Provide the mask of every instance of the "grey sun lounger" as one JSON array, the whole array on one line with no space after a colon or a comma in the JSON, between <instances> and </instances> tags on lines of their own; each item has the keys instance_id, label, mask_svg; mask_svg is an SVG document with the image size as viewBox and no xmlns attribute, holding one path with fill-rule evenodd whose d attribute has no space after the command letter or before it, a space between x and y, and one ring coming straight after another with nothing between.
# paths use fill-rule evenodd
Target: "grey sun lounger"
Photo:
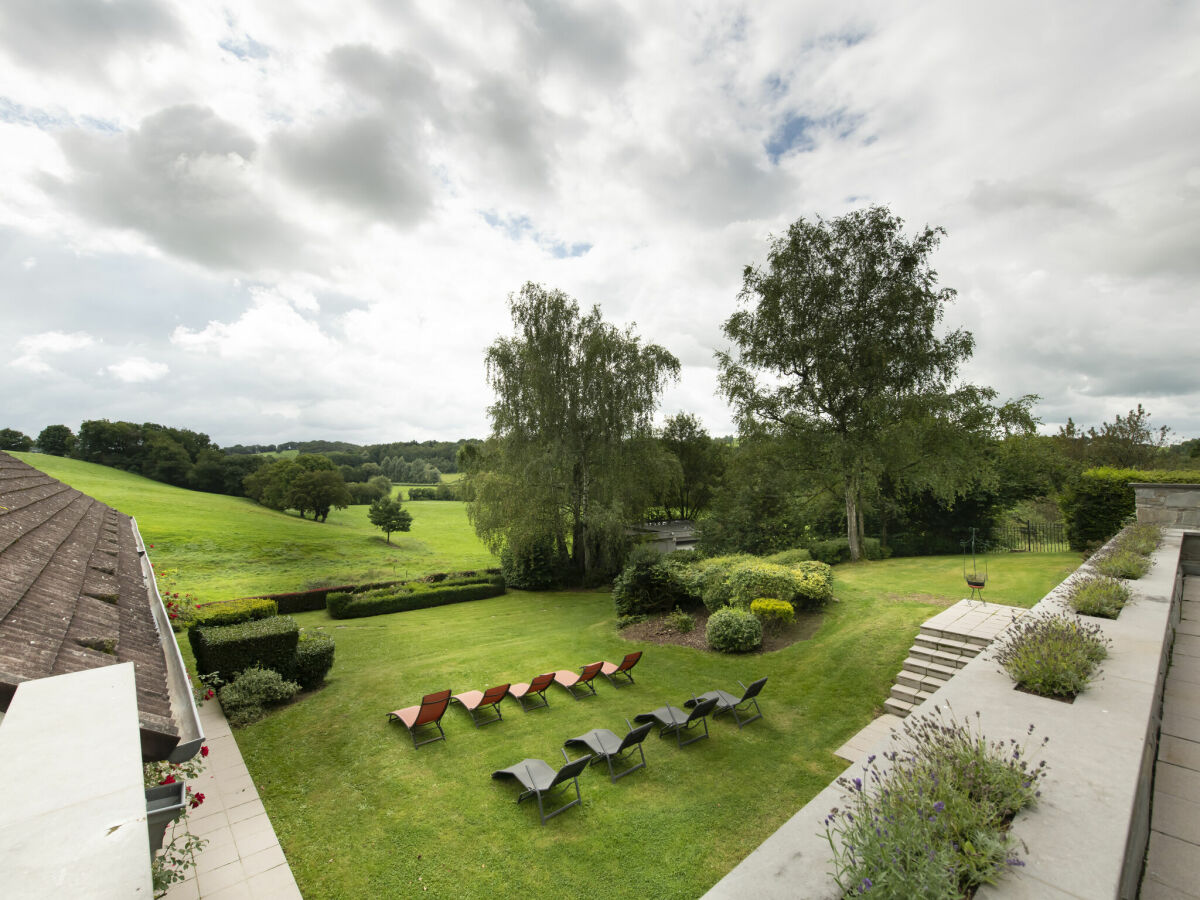
<instances>
[{"instance_id":1,"label":"grey sun lounger","mask_svg":"<svg viewBox=\"0 0 1200 900\"><path fill-rule=\"evenodd\" d=\"M743 689L743 694L740 698L721 690L710 691L684 703L685 707L692 707L698 702L716 697L717 704L714 716L727 712L732 712L740 730L744 725L763 717L756 698L767 681L765 677L752 683L748 687L739 680L739 684ZM755 714L744 719L741 715L749 712L752 705Z\"/></svg>"},{"instance_id":2,"label":"grey sun lounger","mask_svg":"<svg viewBox=\"0 0 1200 900\"><path fill-rule=\"evenodd\" d=\"M499 705L507 693L510 686L507 682L490 688L485 691L474 690L454 695L450 700L460 703L471 715L474 724L477 728L481 726L503 720ZM491 716L483 711L490 707Z\"/></svg>"},{"instance_id":3,"label":"grey sun lounger","mask_svg":"<svg viewBox=\"0 0 1200 900\"><path fill-rule=\"evenodd\" d=\"M518 781L525 790L517 798L517 804L530 797L536 797L542 826L550 818L582 802L577 778L593 760L590 754L571 761L563 749L566 764L556 772L542 759L525 759L513 766L492 772L492 779L512 778ZM568 790L568 782L574 783L577 798L547 813L542 799L558 789Z\"/></svg>"},{"instance_id":4,"label":"grey sun lounger","mask_svg":"<svg viewBox=\"0 0 1200 900\"><path fill-rule=\"evenodd\" d=\"M619 665L608 662L602 662L601 672L610 682L614 687L618 687L622 684L616 679L623 674L630 684L634 682L631 671L640 659L643 651L636 651L626 655Z\"/></svg>"},{"instance_id":5,"label":"grey sun lounger","mask_svg":"<svg viewBox=\"0 0 1200 900\"><path fill-rule=\"evenodd\" d=\"M555 673L551 672L536 676L530 683L520 683L512 684L507 692L520 703L523 711L549 706L546 691L554 681ZM534 694L540 699L540 703L531 698Z\"/></svg>"},{"instance_id":6,"label":"grey sun lounger","mask_svg":"<svg viewBox=\"0 0 1200 900\"><path fill-rule=\"evenodd\" d=\"M559 670L553 674L554 682L567 689L574 699L579 700L586 696L596 694L594 679L601 671L604 662L596 662L582 667L580 675L568 670Z\"/></svg>"},{"instance_id":7,"label":"grey sun lounger","mask_svg":"<svg viewBox=\"0 0 1200 900\"><path fill-rule=\"evenodd\" d=\"M659 724L659 737L664 736L668 732L673 732L680 747L708 737L707 717L718 703L718 699L713 697L695 702L690 714L670 705L666 705L647 713L638 714L634 719L635 722L650 722ZM703 732L685 741L681 735L699 726L703 726Z\"/></svg>"},{"instance_id":8,"label":"grey sun lounger","mask_svg":"<svg viewBox=\"0 0 1200 900\"><path fill-rule=\"evenodd\" d=\"M440 721L448 706L451 695L450 689L441 691L424 696L420 705L397 710L388 714L390 719L398 720L407 727L415 747L438 740L446 740ZM436 727L439 735L418 741L418 728Z\"/></svg>"},{"instance_id":9,"label":"grey sun lounger","mask_svg":"<svg viewBox=\"0 0 1200 900\"><path fill-rule=\"evenodd\" d=\"M565 742L565 746L586 747L593 755L593 764L602 760L607 763L612 783L628 774L646 766L646 762L642 743L654 726L651 721L635 728L627 719L629 731L623 738L606 728L594 729L581 736L569 739ZM641 762L626 767L618 773L614 771L613 760L631 757L635 750L641 757Z\"/></svg>"}]
</instances>

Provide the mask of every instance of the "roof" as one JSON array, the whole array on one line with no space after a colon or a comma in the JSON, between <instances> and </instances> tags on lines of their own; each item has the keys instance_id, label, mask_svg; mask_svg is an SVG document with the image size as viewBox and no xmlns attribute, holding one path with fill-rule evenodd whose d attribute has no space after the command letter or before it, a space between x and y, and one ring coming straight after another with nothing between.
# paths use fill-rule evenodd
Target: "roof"
<instances>
[{"instance_id":1,"label":"roof","mask_svg":"<svg viewBox=\"0 0 1200 900\"><path fill-rule=\"evenodd\" d=\"M139 719L145 758L162 759L180 743L181 730L172 706L172 693L179 693L179 678L168 661L169 654L178 655L173 635L161 633L155 609L161 606L148 566L143 562L144 548L132 518L0 451L0 710L6 709L20 682L128 662L134 663Z\"/></svg>"}]
</instances>

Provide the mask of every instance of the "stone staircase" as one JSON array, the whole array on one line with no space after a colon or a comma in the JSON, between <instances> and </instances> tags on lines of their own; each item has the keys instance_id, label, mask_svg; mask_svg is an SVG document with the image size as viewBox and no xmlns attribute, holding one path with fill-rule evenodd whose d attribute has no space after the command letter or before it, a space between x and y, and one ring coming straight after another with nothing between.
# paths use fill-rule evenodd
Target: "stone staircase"
<instances>
[{"instance_id":1,"label":"stone staircase","mask_svg":"<svg viewBox=\"0 0 1200 900\"><path fill-rule=\"evenodd\" d=\"M903 718L935 692L972 659L984 650L997 635L1027 610L979 601L963 600L922 624L884 707L887 712Z\"/></svg>"}]
</instances>

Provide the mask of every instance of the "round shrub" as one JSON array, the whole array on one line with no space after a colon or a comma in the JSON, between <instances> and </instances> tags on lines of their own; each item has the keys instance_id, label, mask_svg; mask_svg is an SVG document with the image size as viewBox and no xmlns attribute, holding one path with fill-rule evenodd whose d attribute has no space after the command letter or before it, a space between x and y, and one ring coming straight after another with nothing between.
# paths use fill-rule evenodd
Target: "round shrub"
<instances>
[{"instance_id":1,"label":"round shrub","mask_svg":"<svg viewBox=\"0 0 1200 900\"><path fill-rule=\"evenodd\" d=\"M1068 600L1074 610L1083 615L1115 619L1125 604L1129 602L1131 595L1130 590L1122 581L1108 577L1079 579L1072 586Z\"/></svg>"},{"instance_id":2,"label":"round shrub","mask_svg":"<svg viewBox=\"0 0 1200 900\"><path fill-rule=\"evenodd\" d=\"M714 612L709 618L706 630L706 638L710 647L715 650L728 653L749 651L758 648L762 642L762 623L749 611L733 607L724 607Z\"/></svg>"},{"instance_id":3,"label":"round shrub","mask_svg":"<svg viewBox=\"0 0 1200 900\"><path fill-rule=\"evenodd\" d=\"M795 548L772 554L768 556L764 557L764 561L781 565L785 565L789 566L799 562L811 561L813 557L810 551L804 548Z\"/></svg>"},{"instance_id":4,"label":"round shrub","mask_svg":"<svg viewBox=\"0 0 1200 900\"><path fill-rule=\"evenodd\" d=\"M239 727L256 721L265 715L265 707L289 701L301 688L296 682L286 680L275 670L254 667L246 669L231 682L220 689L218 696L222 707L231 725Z\"/></svg>"},{"instance_id":5,"label":"round shrub","mask_svg":"<svg viewBox=\"0 0 1200 900\"><path fill-rule=\"evenodd\" d=\"M727 579L730 590L730 604L746 609L755 598L770 597L792 604L801 580L798 574L788 567L759 560L751 560L737 564L730 572Z\"/></svg>"},{"instance_id":6,"label":"round shrub","mask_svg":"<svg viewBox=\"0 0 1200 900\"><path fill-rule=\"evenodd\" d=\"M772 598L755 598L750 605L750 612L762 622L765 631L771 632L780 630L794 621L795 613L793 605L785 601Z\"/></svg>"},{"instance_id":7,"label":"round shrub","mask_svg":"<svg viewBox=\"0 0 1200 900\"><path fill-rule=\"evenodd\" d=\"M823 605L832 599L832 568L828 564L816 561L794 563L791 567L797 577L796 592L791 601L797 610L815 608Z\"/></svg>"}]
</instances>

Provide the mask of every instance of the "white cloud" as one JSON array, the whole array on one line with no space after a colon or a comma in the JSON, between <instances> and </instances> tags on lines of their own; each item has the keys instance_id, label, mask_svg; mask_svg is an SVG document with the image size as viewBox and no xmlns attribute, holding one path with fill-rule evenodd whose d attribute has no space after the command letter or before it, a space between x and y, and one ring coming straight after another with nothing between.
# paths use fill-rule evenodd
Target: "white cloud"
<instances>
[{"instance_id":1,"label":"white cloud","mask_svg":"<svg viewBox=\"0 0 1200 900\"><path fill-rule=\"evenodd\" d=\"M159 380L167 375L170 370L167 364L151 361L143 357L130 357L120 362L106 366L104 370L121 382L129 384L147 383Z\"/></svg>"},{"instance_id":2,"label":"white cloud","mask_svg":"<svg viewBox=\"0 0 1200 900\"><path fill-rule=\"evenodd\" d=\"M1195 3L1134 7L1114 1L972 6L941 0L915 6L765 0L744 6L575 2L365 4L351 16L326 3L228 6L215 0L120 0L82 17L67 2L19 0L15 30L0 38L0 228L23 248L0 258L0 304L13 356L0 390L28 400L14 426L39 430L39 418L122 416L199 427L225 443L322 436L360 440L481 434L487 429L483 350L510 329L504 299L529 279L561 288L679 355L685 368L663 409L696 411L715 433L732 428L730 410L715 392L712 352L735 305L744 265L764 261L767 237L797 219L883 202L915 227L940 223L950 231L933 263L959 295L945 322L974 330L978 352L964 373L1009 395L1039 392L1045 415L1098 424L1138 400L1183 436L1200 435L1200 372L1186 361L1164 365L1160 334L1189 346L1200 340L1193 285L1200 272L1200 118L1194 60L1200 57L1200 8ZM95 337L86 372L134 358L170 361L170 376L125 393L80 379L66 392L44 375L70 358L36 343L40 335L84 332Z\"/></svg>"},{"instance_id":3,"label":"white cloud","mask_svg":"<svg viewBox=\"0 0 1200 900\"><path fill-rule=\"evenodd\" d=\"M95 343L95 339L89 334L82 332L67 333L59 331L48 331L37 334L29 335L18 340L16 347L19 355L9 361L9 366L33 373L47 373L53 370L52 365L44 359L45 356L65 354L88 347Z\"/></svg>"}]
</instances>

